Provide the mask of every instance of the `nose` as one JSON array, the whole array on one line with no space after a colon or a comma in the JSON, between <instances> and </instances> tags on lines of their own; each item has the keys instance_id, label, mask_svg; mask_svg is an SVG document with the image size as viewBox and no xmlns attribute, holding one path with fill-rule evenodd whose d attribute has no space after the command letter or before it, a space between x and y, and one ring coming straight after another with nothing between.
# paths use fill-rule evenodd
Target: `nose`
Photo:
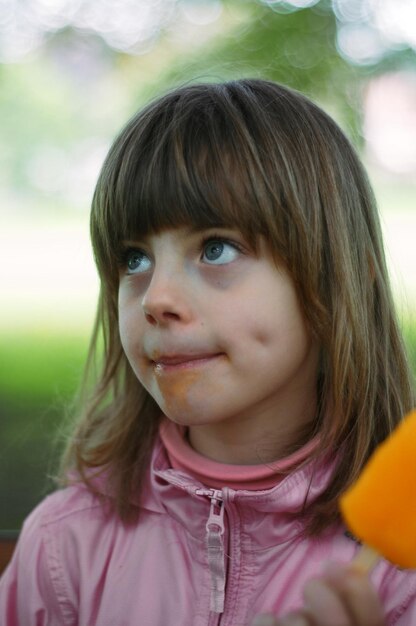
<instances>
[{"instance_id":1,"label":"nose","mask_svg":"<svg viewBox=\"0 0 416 626\"><path fill-rule=\"evenodd\" d=\"M149 284L142 298L142 306L146 320L150 324L154 326L162 326L177 322L186 323L192 318L191 303L189 288L186 284L185 276L181 273L177 271L168 271L161 269L155 269Z\"/></svg>"}]
</instances>

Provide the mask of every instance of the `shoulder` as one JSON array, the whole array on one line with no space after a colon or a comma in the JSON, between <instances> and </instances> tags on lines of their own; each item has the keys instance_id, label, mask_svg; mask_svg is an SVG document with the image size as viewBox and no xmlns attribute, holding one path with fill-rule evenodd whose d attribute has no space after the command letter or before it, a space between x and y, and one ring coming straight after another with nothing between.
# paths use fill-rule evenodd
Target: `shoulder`
<instances>
[{"instance_id":1,"label":"shoulder","mask_svg":"<svg viewBox=\"0 0 416 626\"><path fill-rule=\"evenodd\" d=\"M80 483L59 490L46 497L29 515L24 523L22 531L22 536L45 530L49 527L61 523L61 522L80 519L87 515L94 515L102 516L102 500L91 492L84 484Z\"/></svg>"},{"instance_id":2,"label":"shoulder","mask_svg":"<svg viewBox=\"0 0 416 626\"><path fill-rule=\"evenodd\" d=\"M57 491L47 497L29 514L23 525L16 548L16 558L23 564L24 562L37 563L39 574L43 571L46 577L50 577L52 573L56 574L62 567L63 562L68 573L72 571L75 575L79 568L83 552L101 536L105 536L105 529L110 525L120 525L121 523L116 515L109 512L108 507L103 506L103 500L94 494L83 484L77 484Z\"/></svg>"},{"instance_id":3,"label":"shoulder","mask_svg":"<svg viewBox=\"0 0 416 626\"><path fill-rule=\"evenodd\" d=\"M57 542L61 543L58 551L62 553L62 546L73 541L76 536L82 532L88 534L92 532L95 526L101 526L104 520L102 507L99 498L95 496L83 485L74 485L57 491L46 497L29 515L24 522L16 548L16 556L21 559L31 561L35 558L40 566L50 566L51 561L55 560L53 555L58 552ZM95 517L96 523L82 524L87 518L90 523Z\"/></svg>"},{"instance_id":4,"label":"shoulder","mask_svg":"<svg viewBox=\"0 0 416 626\"><path fill-rule=\"evenodd\" d=\"M0 582L0 624L21 623L30 626L39 623L34 617L43 611L49 616L51 624L74 624L77 611L77 588L75 583L79 569L80 550L76 548L82 534L97 533L102 524L82 524L86 517L99 519L103 514L99 499L82 486L76 485L56 492L44 499L25 520L13 557ZM20 621L13 621L9 614L19 616Z\"/></svg>"}]
</instances>

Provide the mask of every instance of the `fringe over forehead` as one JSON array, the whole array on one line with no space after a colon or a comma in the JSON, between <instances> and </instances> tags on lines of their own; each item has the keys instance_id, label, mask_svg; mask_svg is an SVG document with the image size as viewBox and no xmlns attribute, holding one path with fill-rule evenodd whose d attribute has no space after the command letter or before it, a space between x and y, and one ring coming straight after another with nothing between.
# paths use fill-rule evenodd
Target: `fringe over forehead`
<instances>
[{"instance_id":1,"label":"fringe over forehead","mask_svg":"<svg viewBox=\"0 0 416 626\"><path fill-rule=\"evenodd\" d=\"M350 270L362 271L374 254L380 258L380 242L372 195L364 171L349 142L334 121L303 95L275 83L256 79L244 79L220 84L196 84L179 88L156 100L132 118L116 139L104 163L94 195L91 217L92 242L101 279L110 292L117 290L118 274L117 260L124 241L138 239L163 229L182 226L199 229L218 226L237 227L254 247L259 235L265 236L274 255L285 264L298 284L309 285L310 293L323 293L322 277L344 279Z\"/></svg>"}]
</instances>

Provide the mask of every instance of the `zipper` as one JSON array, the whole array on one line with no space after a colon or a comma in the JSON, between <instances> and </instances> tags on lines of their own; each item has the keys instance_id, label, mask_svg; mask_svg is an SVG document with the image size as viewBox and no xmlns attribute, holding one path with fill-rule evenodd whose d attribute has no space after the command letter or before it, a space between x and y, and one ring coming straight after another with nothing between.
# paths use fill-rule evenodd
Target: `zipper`
<instances>
[{"instance_id":1,"label":"zipper","mask_svg":"<svg viewBox=\"0 0 416 626\"><path fill-rule=\"evenodd\" d=\"M225 571L224 534L225 529L224 522L224 509L223 494L221 490L211 489L196 489L196 495L207 496L210 500L210 509L208 518L206 524L206 533L205 540L207 552L207 557L211 580L210 610L215 613L223 613L224 609L226 576Z\"/></svg>"}]
</instances>

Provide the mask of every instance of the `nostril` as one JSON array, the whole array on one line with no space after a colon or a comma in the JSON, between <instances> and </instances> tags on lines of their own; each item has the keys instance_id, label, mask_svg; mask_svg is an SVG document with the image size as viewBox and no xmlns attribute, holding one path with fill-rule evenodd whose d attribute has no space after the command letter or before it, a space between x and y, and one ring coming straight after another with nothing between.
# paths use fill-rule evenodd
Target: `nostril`
<instances>
[{"instance_id":1,"label":"nostril","mask_svg":"<svg viewBox=\"0 0 416 626\"><path fill-rule=\"evenodd\" d=\"M148 323L152 325L162 324L166 322L180 319L180 316L176 313L168 311L164 311L159 314L158 313L152 314L145 312L145 318Z\"/></svg>"},{"instance_id":2,"label":"nostril","mask_svg":"<svg viewBox=\"0 0 416 626\"><path fill-rule=\"evenodd\" d=\"M167 320L179 320L181 316L176 313L168 311L167 311L163 313L163 318Z\"/></svg>"},{"instance_id":3,"label":"nostril","mask_svg":"<svg viewBox=\"0 0 416 626\"><path fill-rule=\"evenodd\" d=\"M152 325L156 325L157 324L157 320L150 314L146 312L145 313L145 317L146 321Z\"/></svg>"}]
</instances>

